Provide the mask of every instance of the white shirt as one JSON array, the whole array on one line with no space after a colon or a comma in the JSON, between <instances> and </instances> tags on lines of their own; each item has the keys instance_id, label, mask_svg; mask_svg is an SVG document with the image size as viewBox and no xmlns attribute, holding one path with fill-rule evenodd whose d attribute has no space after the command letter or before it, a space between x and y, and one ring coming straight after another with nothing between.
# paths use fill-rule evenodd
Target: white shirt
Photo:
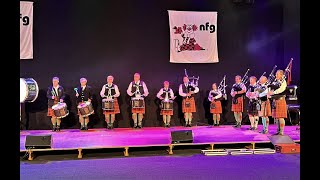
<instances>
[{"instance_id":1,"label":"white shirt","mask_svg":"<svg viewBox=\"0 0 320 180\"><path fill-rule=\"evenodd\" d=\"M82 90L83 92L86 87L86 84L85 86L81 86Z\"/></svg>"},{"instance_id":2,"label":"white shirt","mask_svg":"<svg viewBox=\"0 0 320 180\"><path fill-rule=\"evenodd\" d=\"M103 97L101 98L106 97L105 94L105 92L106 86L110 87L113 85L111 84L105 84L105 86L104 84L100 93L100 96ZM113 97L119 97L120 95L120 93L117 85L114 84L115 94L114 93Z\"/></svg>"},{"instance_id":3,"label":"white shirt","mask_svg":"<svg viewBox=\"0 0 320 180\"><path fill-rule=\"evenodd\" d=\"M166 88L161 88L159 92L158 91L157 96L159 99L163 97L160 96L164 93L163 90L164 89ZM174 98L174 94L172 89L171 88L169 92L170 98L171 99L173 99ZM168 96L168 98L169 98L169 97Z\"/></svg>"},{"instance_id":4,"label":"white shirt","mask_svg":"<svg viewBox=\"0 0 320 180\"><path fill-rule=\"evenodd\" d=\"M210 102L214 99L218 99L218 98L222 97L222 93L217 89L218 90L212 90L209 92L208 99ZM213 98L212 93L218 93L218 95L217 95L214 97Z\"/></svg>"},{"instance_id":5,"label":"white shirt","mask_svg":"<svg viewBox=\"0 0 320 180\"><path fill-rule=\"evenodd\" d=\"M55 87L53 87L55 91L54 93L57 93L52 95L54 96L58 96L59 94L58 90L60 86L58 85Z\"/></svg>"},{"instance_id":6,"label":"white shirt","mask_svg":"<svg viewBox=\"0 0 320 180\"><path fill-rule=\"evenodd\" d=\"M186 84L180 84L179 89L179 94L180 96L185 97L187 96L187 94L183 92L183 88L182 87L183 85L186 86ZM195 87L195 91L194 89L193 94L194 94L199 92L199 88L197 87Z\"/></svg>"},{"instance_id":7,"label":"white shirt","mask_svg":"<svg viewBox=\"0 0 320 180\"><path fill-rule=\"evenodd\" d=\"M127 93L129 96L133 96L135 93L130 92L132 91L133 82L130 82L129 87L128 85ZM145 83L142 83L143 88L144 92L143 96L146 96L144 97L148 96L149 93L147 87ZM140 84L140 80L136 82L133 83L137 84Z\"/></svg>"}]
</instances>

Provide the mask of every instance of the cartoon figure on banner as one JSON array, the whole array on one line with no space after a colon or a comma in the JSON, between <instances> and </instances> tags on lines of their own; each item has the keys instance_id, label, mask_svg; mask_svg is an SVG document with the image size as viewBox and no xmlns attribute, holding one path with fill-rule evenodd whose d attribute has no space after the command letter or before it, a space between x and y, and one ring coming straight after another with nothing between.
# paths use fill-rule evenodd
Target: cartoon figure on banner
<instances>
[{"instance_id":1,"label":"cartoon figure on banner","mask_svg":"<svg viewBox=\"0 0 320 180\"><path fill-rule=\"evenodd\" d=\"M198 27L194 24L185 24L181 27L176 27L176 26L172 29L176 29L175 30L174 34L181 34L182 40L182 45L180 45L180 43L179 39L174 39L175 47L177 52L186 51L205 50L204 48L203 48L196 42L195 37L195 31L197 31Z\"/></svg>"}]
</instances>

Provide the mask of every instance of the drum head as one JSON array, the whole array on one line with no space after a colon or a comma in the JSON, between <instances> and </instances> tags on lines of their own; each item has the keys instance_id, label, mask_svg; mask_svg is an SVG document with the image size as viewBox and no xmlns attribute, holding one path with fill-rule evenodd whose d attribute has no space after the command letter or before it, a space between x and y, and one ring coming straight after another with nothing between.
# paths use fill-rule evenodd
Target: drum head
<instances>
[{"instance_id":1,"label":"drum head","mask_svg":"<svg viewBox=\"0 0 320 180\"><path fill-rule=\"evenodd\" d=\"M20 78L20 103L23 103L25 100L27 96L27 88L26 81L22 78Z\"/></svg>"},{"instance_id":2,"label":"drum head","mask_svg":"<svg viewBox=\"0 0 320 180\"><path fill-rule=\"evenodd\" d=\"M66 107L66 103L59 103L57 104L53 106L52 105L52 109L57 110L57 109L61 109L65 107Z\"/></svg>"},{"instance_id":3,"label":"drum head","mask_svg":"<svg viewBox=\"0 0 320 180\"><path fill-rule=\"evenodd\" d=\"M60 104L55 104L57 105L53 105L52 108L53 109L55 110L58 109L59 105Z\"/></svg>"},{"instance_id":4,"label":"drum head","mask_svg":"<svg viewBox=\"0 0 320 180\"><path fill-rule=\"evenodd\" d=\"M86 103L82 103L80 104L76 107L81 108L86 107L88 105Z\"/></svg>"}]
</instances>

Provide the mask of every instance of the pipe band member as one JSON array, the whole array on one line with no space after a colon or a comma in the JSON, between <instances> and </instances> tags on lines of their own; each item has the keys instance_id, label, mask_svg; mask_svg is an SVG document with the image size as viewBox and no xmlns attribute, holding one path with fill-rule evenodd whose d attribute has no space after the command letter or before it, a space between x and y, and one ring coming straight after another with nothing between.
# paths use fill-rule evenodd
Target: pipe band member
<instances>
[{"instance_id":1,"label":"pipe band member","mask_svg":"<svg viewBox=\"0 0 320 180\"><path fill-rule=\"evenodd\" d=\"M184 76L183 79L183 84L180 84L179 89L179 95L182 96L183 99L182 104L182 112L184 113L184 117L186 122L186 127L191 127L192 121L192 113L196 112L196 108L194 95L199 92L199 88L195 86L192 86L190 82L189 83L189 78L186 76Z\"/></svg>"},{"instance_id":2,"label":"pipe band member","mask_svg":"<svg viewBox=\"0 0 320 180\"><path fill-rule=\"evenodd\" d=\"M141 81L140 79L140 75L139 73L135 73L134 76L134 80L131 82L130 83L127 90L127 94L131 97L132 105L132 118L134 122L134 128L142 128L142 124L143 116L145 113L145 103L144 98L148 96L149 93L146 85L145 82Z\"/></svg>"},{"instance_id":3,"label":"pipe band member","mask_svg":"<svg viewBox=\"0 0 320 180\"><path fill-rule=\"evenodd\" d=\"M61 118L57 118L54 114L52 107L60 102L64 102L65 94L64 89L63 87L59 85L59 78L57 77L53 77L52 80L52 86L49 86L47 90L48 106L48 111L47 116L51 117L51 120L53 127L52 126L52 131L60 131Z\"/></svg>"},{"instance_id":4,"label":"pipe band member","mask_svg":"<svg viewBox=\"0 0 320 180\"><path fill-rule=\"evenodd\" d=\"M103 103L111 103L107 105L109 106L113 106L113 108L103 110L103 113L105 117L105 121L107 124L107 129L113 129L114 127L115 115L120 113L120 110L117 98L120 96L120 92L117 85L113 83L114 79L115 78L111 75L110 74L107 78L107 84L103 85L103 86L100 92L100 95L102 98Z\"/></svg>"},{"instance_id":5,"label":"pipe band member","mask_svg":"<svg viewBox=\"0 0 320 180\"><path fill-rule=\"evenodd\" d=\"M173 104L174 94L172 89L170 88L169 87L169 83L168 81L164 81L164 87L160 89L158 93L157 94L157 99L158 97L161 101L162 99L162 108L160 112L160 115L162 115L165 128L166 127L170 127L170 121L171 117L173 114ZM172 107L167 107L167 106L171 106Z\"/></svg>"}]
</instances>

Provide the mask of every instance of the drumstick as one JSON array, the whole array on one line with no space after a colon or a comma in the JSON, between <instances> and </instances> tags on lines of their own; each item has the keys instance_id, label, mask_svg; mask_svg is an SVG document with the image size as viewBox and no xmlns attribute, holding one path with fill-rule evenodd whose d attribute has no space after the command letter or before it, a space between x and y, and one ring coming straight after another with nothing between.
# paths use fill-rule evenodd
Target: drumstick
<instances>
[{"instance_id":1,"label":"drumstick","mask_svg":"<svg viewBox=\"0 0 320 180\"><path fill-rule=\"evenodd\" d=\"M78 95L79 93L78 92L78 88L74 88L74 90Z\"/></svg>"}]
</instances>

